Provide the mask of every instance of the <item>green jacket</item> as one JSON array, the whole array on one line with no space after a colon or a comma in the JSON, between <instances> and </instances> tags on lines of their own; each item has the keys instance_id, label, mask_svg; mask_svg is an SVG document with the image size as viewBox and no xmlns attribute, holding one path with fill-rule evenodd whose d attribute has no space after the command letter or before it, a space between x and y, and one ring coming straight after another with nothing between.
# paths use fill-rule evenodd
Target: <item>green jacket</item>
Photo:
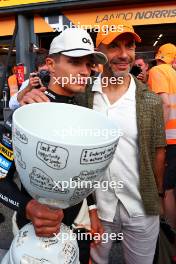
<instances>
[{"instance_id":1,"label":"green jacket","mask_svg":"<svg viewBox=\"0 0 176 264\"><path fill-rule=\"evenodd\" d=\"M134 78L136 85L136 111L137 119L138 135L138 139L140 158L139 170L140 174L140 192L143 202L146 214L151 215L155 215L159 214L159 201L158 192L155 180L154 173L154 162L156 150L157 147L166 147L166 142L164 126L163 114L161 101L159 96L149 91L146 85ZM77 98L78 104L84 106L91 108L93 107L93 102L94 94L91 90L92 87L88 87L88 88L85 94L83 94Z\"/></svg>"}]
</instances>

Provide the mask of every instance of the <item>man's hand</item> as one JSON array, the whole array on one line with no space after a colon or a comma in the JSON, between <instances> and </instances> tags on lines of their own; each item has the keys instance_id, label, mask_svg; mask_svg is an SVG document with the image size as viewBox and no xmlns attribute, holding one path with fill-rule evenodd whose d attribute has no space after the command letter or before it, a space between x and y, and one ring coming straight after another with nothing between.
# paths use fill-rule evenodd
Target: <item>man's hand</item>
<instances>
[{"instance_id":1,"label":"man's hand","mask_svg":"<svg viewBox=\"0 0 176 264\"><path fill-rule=\"evenodd\" d=\"M141 72L137 77L137 79L142 81L144 83L148 82L147 81L147 74L143 72Z\"/></svg>"},{"instance_id":2,"label":"man's hand","mask_svg":"<svg viewBox=\"0 0 176 264\"><path fill-rule=\"evenodd\" d=\"M36 73L30 73L29 80L29 84L31 88L32 90L32 88L36 88L36 87L41 85L40 79L37 75Z\"/></svg>"},{"instance_id":3,"label":"man's hand","mask_svg":"<svg viewBox=\"0 0 176 264\"><path fill-rule=\"evenodd\" d=\"M46 95L43 93L47 90L46 89L45 87L42 87L38 89L33 89L25 94L19 102L21 106L27 104L35 103L46 102L50 102L50 101Z\"/></svg>"},{"instance_id":4,"label":"man's hand","mask_svg":"<svg viewBox=\"0 0 176 264\"><path fill-rule=\"evenodd\" d=\"M56 234L60 231L60 227L64 214L63 215L63 210L59 209L52 209L47 206L48 205L41 204L35 200L34 199L30 201L29 201L26 207L26 215L27 219L31 220L34 226L35 232L37 236L48 237L53 237L55 232Z\"/></svg>"},{"instance_id":5,"label":"man's hand","mask_svg":"<svg viewBox=\"0 0 176 264\"><path fill-rule=\"evenodd\" d=\"M91 224L91 233L93 234L97 234L97 232L100 236L101 237L104 232L104 228L102 224L101 223L100 219L98 218L97 209L92 209L94 210L90 210L89 213L90 220ZM94 240L94 245L96 245L102 242L100 241L102 240Z\"/></svg>"}]
</instances>

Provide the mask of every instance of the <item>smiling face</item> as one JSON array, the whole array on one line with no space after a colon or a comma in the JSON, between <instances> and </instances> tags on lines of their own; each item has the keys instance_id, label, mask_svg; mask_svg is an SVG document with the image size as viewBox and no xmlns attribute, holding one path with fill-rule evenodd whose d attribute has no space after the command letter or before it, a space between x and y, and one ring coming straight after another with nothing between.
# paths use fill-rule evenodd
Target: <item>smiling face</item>
<instances>
[{"instance_id":1,"label":"smiling face","mask_svg":"<svg viewBox=\"0 0 176 264\"><path fill-rule=\"evenodd\" d=\"M100 44L99 48L98 49L106 55L108 59L108 63L104 67L106 75L111 76L119 77L120 76L124 77L128 75L133 64L134 64L135 56L135 43L134 38L131 34L127 33L121 35L108 45Z\"/></svg>"},{"instance_id":2,"label":"smiling face","mask_svg":"<svg viewBox=\"0 0 176 264\"><path fill-rule=\"evenodd\" d=\"M56 55L49 58L47 58L46 62L52 77L52 83L50 84L50 88L57 93L67 96L71 96L79 92L84 92L87 82L88 77L90 76L93 63L93 60L91 55L82 57L70 57L63 55Z\"/></svg>"}]
</instances>

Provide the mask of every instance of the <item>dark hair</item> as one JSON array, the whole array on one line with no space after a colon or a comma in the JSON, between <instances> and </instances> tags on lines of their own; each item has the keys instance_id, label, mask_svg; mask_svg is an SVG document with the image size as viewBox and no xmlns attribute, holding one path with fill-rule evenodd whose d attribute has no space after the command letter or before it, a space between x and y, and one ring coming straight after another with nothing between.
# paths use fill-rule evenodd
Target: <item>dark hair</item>
<instances>
[{"instance_id":1,"label":"dark hair","mask_svg":"<svg viewBox=\"0 0 176 264\"><path fill-rule=\"evenodd\" d=\"M147 63L148 65L148 58L147 60L146 56L137 54L135 56L135 60L142 59L146 65Z\"/></svg>"},{"instance_id":2,"label":"dark hair","mask_svg":"<svg viewBox=\"0 0 176 264\"><path fill-rule=\"evenodd\" d=\"M45 65L47 56L48 56L48 51L45 49L39 49L36 55L35 62L35 70L38 70L38 67Z\"/></svg>"},{"instance_id":3,"label":"dark hair","mask_svg":"<svg viewBox=\"0 0 176 264\"><path fill-rule=\"evenodd\" d=\"M46 57L54 59L56 58L59 58L61 54L59 51L58 53L48 54L48 56Z\"/></svg>"}]
</instances>

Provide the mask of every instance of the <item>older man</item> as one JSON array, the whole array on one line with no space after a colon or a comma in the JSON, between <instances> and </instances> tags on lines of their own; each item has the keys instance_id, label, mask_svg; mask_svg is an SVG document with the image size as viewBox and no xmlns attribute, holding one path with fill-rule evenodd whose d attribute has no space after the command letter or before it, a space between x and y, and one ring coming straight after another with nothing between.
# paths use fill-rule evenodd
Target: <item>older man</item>
<instances>
[{"instance_id":1,"label":"older man","mask_svg":"<svg viewBox=\"0 0 176 264\"><path fill-rule=\"evenodd\" d=\"M96 81L93 87L94 95L93 108L105 114L119 126L123 130L123 135L120 140L119 145L109 169L106 173L104 180L111 181L123 181L123 188L111 188L105 193L100 189L96 191L97 205L100 218L109 237L108 243L99 245L93 248L91 253L94 264L107 264L109 253L112 243L112 233L123 233L123 239L122 243L125 261L126 264L152 264L159 230L159 206L160 196L163 192L164 153L165 139L164 126L162 108L160 100L157 96L149 91L145 85L129 73L135 59L135 43L141 41L140 37L134 32L133 27L124 21L111 20L101 25L107 24L108 31L104 34L101 30L97 35L96 43L97 49L105 54L108 58L108 62L105 66L99 82ZM108 83L104 87L102 79L108 77ZM119 25L123 25L123 30L118 31ZM124 82L119 81L122 77Z\"/></svg>"}]
</instances>

